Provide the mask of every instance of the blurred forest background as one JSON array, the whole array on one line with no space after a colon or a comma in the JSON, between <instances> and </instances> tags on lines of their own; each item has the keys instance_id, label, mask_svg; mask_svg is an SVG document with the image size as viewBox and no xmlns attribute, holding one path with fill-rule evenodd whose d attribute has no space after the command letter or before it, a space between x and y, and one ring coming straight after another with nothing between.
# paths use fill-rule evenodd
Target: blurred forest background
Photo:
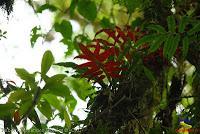
<instances>
[{"instance_id":1,"label":"blurred forest background","mask_svg":"<svg viewBox=\"0 0 200 134\"><path fill-rule=\"evenodd\" d=\"M12 79L0 78L0 119L3 124L0 129L7 134L14 133L41 133L110 134L159 134L163 133L168 134L179 134L200 133L200 46L199 42L200 30L200 0L20 0L1 0L0 4L2 11L3 18L9 23L14 22L15 12L15 7L20 2L28 7L27 11L22 8L22 12L30 12L38 21L31 21L32 16L21 16L21 19L26 21L24 28L28 25L30 29L28 36L29 41L24 43L21 51L21 55L18 53L13 54L10 47L7 51L16 58L18 63L15 69L16 74L20 80ZM0 22L0 44L7 45L4 40L9 40L9 33L1 27L6 24ZM75 114L76 108L87 103L87 106L83 110L82 115ZM38 55L41 60L40 66L33 71L34 61ZM29 62L26 65L26 70L21 64L20 58L28 57ZM16 30L11 33L18 37L18 31ZM30 57L28 50L34 51ZM39 53L33 53L39 50Z\"/></svg>"}]
</instances>

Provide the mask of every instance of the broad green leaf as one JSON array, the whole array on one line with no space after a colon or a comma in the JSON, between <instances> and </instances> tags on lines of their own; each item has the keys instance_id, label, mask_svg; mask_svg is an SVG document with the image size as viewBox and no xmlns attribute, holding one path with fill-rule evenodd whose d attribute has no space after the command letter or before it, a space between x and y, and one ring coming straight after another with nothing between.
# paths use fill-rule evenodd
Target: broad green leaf
<instances>
[{"instance_id":1,"label":"broad green leaf","mask_svg":"<svg viewBox=\"0 0 200 134\"><path fill-rule=\"evenodd\" d=\"M94 88L93 90L92 87L85 79L73 78L72 77L70 78L68 77L66 81L68 86L70 87L70 89L74 90L77 94L79 98L85 101L87 96L94 92Z\"/></svg>"},{"instance_id":2,"label":"broad green leaf","mask_svg":"<svg viewBox=\"0 0 200 134\"><path fill-rule=\"evenodd\" d=\"M152 24L147 27L147 28L151 30L157 31L159 33L166 33L166 32L165 28L160 25Z\"/></svg>"},{"instance_id":3,"label":"broad green leaf","mask_svg":"<svg viewBox=\"0 0 200 134\"><path fill-rule=\"evenodd\" d=\"M47 92L57 96L60 96L64 98L70 96L70 91L68 87L62 83L58 82L60 83L53 82L55 83L47 83L45 86L45 88L49 89L47 91Z\"/></svg>"},{"instance_id":4,"label":"broad green leaf","mask_svg":"<svg viewBox=\"0 0 200 134\"><path fill-rule=\"evenodd\" d=\"M26 81L27 83L32 84L30 83L35 83L35 78L33 74L31 74L24 69L22 68L16 68L15 70L17 74L21 79Z\"/></svg>"},{"instance_id":5,"label":"broad green leaf","mask_svg":"<svg viewBox=\"0 0 200 134\"><path fill-rule=\"evenodd\" d=\"M51 11L56 11L57 9L54 5L46 4L45 4L41 6L37 9L36 13L37 12L38 13L42 13L44 10L49 9Z\"/></svg>"},{"instance_id":6,"label":"broad green leaf","mask_svg":"<svg viewBox=\"0 0 200 134\"><path fill-rule=\"evenodd\" d=\"M175 32L176 28L176 24L174 16L168 16L167 19L168 26L168 30L173 33Z\"/></svg>"},{"instance_id":7,"label":"broad green leaf","mask_svg":"<svg viewBox=\"0 0 200 134\"><path fill-rule=\"evenodd\" d=\"M67 106L70 113L72 113L74 110L77 103L77 101L71 94L69 97L68 95L65 99L65 103Z\"/></svg>"},{"instance_id":8,"label":"broad green leaf","mask_svg":"<svg viewBox=\"0 0 200 134\"><path fill-rule=\"evenodd\" d=\"M149 51L150 53L155 52L158 48L159 50L159 48L164 41L166 40L165 36L161 35L159 36L151 43Z\"/></svg>"},{"instance_id":9,"label":"broad green leaf","mask_svg":"<svg viewBox=\"0 0 200 134\"><path fill-rule=\"evenodd\" d=\"M51 78L46 79L46 83L50 84L53 83L62 82L63 80L66 76L65 74L57 74L50 77Z\"/></svg>"},{"instance_id":10,"label":"broad green leaf","mask_svg":"<svg viewBox=\"0 0 200 134\"><path fill-rule=\"evenodd\" d=\"M69 129L71 127L71 123L69 114L68 113L65 109L63 109L64 115L65 124Z\"/></svg>"},{"instance_id":11,"label":"broad green leaf","mask_svg":"<svg viewBox=\"0 0 200 134\"><path fill-rule=\"evenodd\" d=\"M183 48L182 52L183 50L182 54L183 52L183 57L185 58L187 56L189 47L189 38L186 36L185 36L182 41L183 45Z\"/></svg>"},{"instance_id":12,"label":"broad green leaf","mask_svg":"<svg viewBox=\"0 0 200 134\"><path fill-rule=\"evenodd\" d=\"M134 47L138 48L139 47L142 45L144 45L146 43L153 42L151 41L155 40L158 35L156 34L148 34L150 35L146 35L144 36L136 42L136 45Z\"/></svg>"},{"instance_id":13,"label":"broad green leaf","mask_svg":"<svg viewBox=\"0 0 200 134\"><path fill-rule=\"evenodd\" d=\"M39 37L42 37L41 31L41 27L39 27L35 26L31 31L31 36L30 40L31 44L31 47L35 47L34 46L36 42Z\"/></svg>"},{"instance_id":14,"label":"broad green leaf","mask_svg":"<svg viewBox=\"0 0 200 134\"><path fill-rule=\"evenodd\" d=\"M67 40L71 40L72 36L72 31L73 33L72 28L72 26L70 22L65 20L61 20L63 21L60 23L55 23L54 27L56 32L60 32L64 39Z\"/></svg>"},{"instance_id":15,"label":"broad green leaf","mask_svg":"<svg viewBox=\"0 0 200 134\"><path fill-rule=\"evenodd\" d=\"M40 101L40 102L37 107L40 111L46 118L50 120L52 116L53 112L52 114L52 109L49 103L45 100L44 101Z\"/></svg>"},{"instance_id":16,"label":"broad green leaf","mask_svg":"<svg viewBox=\"0 0 200 134\"><path fill-rule=\"evenodd\" d=\"M82 16L90 21L94 21L97 15L97 8L95 2L88 0L79 0L78 5L78 11Z\"/></svg>"},{"instance_id":17,"label":"broad green leaf","mask_svg":"<svg viewBox=\"0 0 200 134\"><path fill-rule=\"evenodd\" d=\"M168 52L168 59L171 59L173 55L174 55L178 47L180 40L180 35L178 34L174 36L172 41L172 45L171 43L170 48Z\"/></svg>"},{"instance_id":18,"label":"broad green leaf","mask_svg":"<svg viewBox=\"0 0 200 134\"><path fill-rule=\"evenodd\" d=\"M188 31L188 34L191 35L195 33L200 31L200 22L198 22L193 28Z\"/></svg>"},{"instance_id":19,"label":"broad green leaf","mask_svg":"<svg viewBox=\"0 0 200 134\"><path fill-rule=\"evenodd\" d=\"M32 99L30 96L29 100L28 100L21 102L20 108L19 111L20 115L23 115L28 111L32 104Z\"/></svg>"},{"instance_id":20,"label":"broad green leaf","mask_svg":"<svg viewBox=\"0 0 200 134\"><path fill-rule=\"evenodd\" d=\"M183 33L186 26L189 18L187 16L183 16L180 21L179 28L178 26L179 29L177 30L181 33Z\"/></svg>"},{"instance_id":21,"label":"broad green leaf","mask_svg":"<svg viewBox=\"0 0 200 134\"><path fill-rule=\"evenodd\" d=\"M42 76L45 75L46 75L46 74L52 65L54 61L54 59L53 55L50 50L47 50L44 54L42 59L41 68L41 72Z\"/></svg>"},{"instance_id":22,"label":"broad green leaf","mask_svg":"<svg viewBox=\"0 0 200 134\"><path fill-rule=\"evenodd\" d=\"M59 62L61 63L57 63L54 65L62 66L67 68L71 68L75 69L77 66L78 65L72 62Z\"/></svg>"},{"instance_id":23,"label":"broad green leaf","mask_svg":"<svg viewBox=\"0 0 200 134\"><path fill-rule=\"evenodd\" d=\"M109 19L104 17L101 21L100 24L102 27L103 28L114 28L114 24L110 22L110 20Z\"/></svg>"},{"instance_id":24,"label":"broad green leaf","mask_svg":"<svg viewBox=\"0 0 200 134\"><path fill-rule=\"evenodd\" d=\"M20 100L26 100L30 97L30 93L25 91L26 90L20 89L18 90L17 90L11 93L8 99L8 102L16 102Z\"/></svg>"},{"instance_id":25,"label":"broad green leaf","mask_svg":"<svg viewBox=\"0 0 200 134\"><path fill-rule=\"evenodd\" d=\"M43 98L52 106L58 110L61 111L62 109L60 102L57 97L58 96L56 96L52 94L43 94L42 97Z\"/></svg>"},{"instance_id":26,"label":"broad green leaf","mask_svg":"<svg viewBox=\"0 0 200 134\"><path fill-rule=\"evenodd\" d=\"M144 72L147 77L150 81L155 81L155 78L152 71L151 70L144 66L143 65Z\"/></svg>"},{"instance_id":27,"label":"broad green leaf","mask_svg":"<svg viewBox=\"0 0 200 134\"><path fill-rule=\"evenodd\" d=\"M0 119L1 119L6 116L11 116L11 114L13 114L15 107L16 106L12 103L8 103L4 104L0 104L0 112L1 110L0 115Z\"/></svg>"}]
</instances>

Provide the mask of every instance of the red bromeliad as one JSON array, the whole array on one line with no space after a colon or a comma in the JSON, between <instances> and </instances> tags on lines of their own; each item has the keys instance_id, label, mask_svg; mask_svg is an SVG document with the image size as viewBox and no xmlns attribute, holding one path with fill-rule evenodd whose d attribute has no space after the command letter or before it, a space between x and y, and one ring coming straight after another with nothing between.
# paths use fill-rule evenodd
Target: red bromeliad
<instances>
[{"instance_id":1,"label":"red bromeliad","mask_svg":"<svg viewBox=\"0 0 200 134\"><path fill-rule=\"evenodd\" d=\"M125 61L131 61L132 54L130 52L132 51L130 51L132 47L130 43L135 43L142 37L147 33L141 31L139 28L135 28L135 30L131 30L131 28L127 26L123 31L120 27L115 27L115 29L103 29L97 32L91 44L89 44L86 46L82 44L79 45L82 52L80 55L75 57L76 58L84 59L88 60L88 61L84 63L77 66L79 69L86 68L86 71L82 74L81 75L89 80L93 79L99 81L103 80L106 76L107 77L109 81L113 78L118 78L122 76L121 73L124 70L128 70L124 66ZM163 49L161 48L156 51L156 52L146 55L144 55L143 60L143 62L145 66L149 66L149 64L153 65L155 67L159 66L168 65L168 61L163 57ZM141 51L146 50L149 48L149 44L144 44L135 51ZM97 35L105 33L108 38L106 39L101 38L97 38ZM123 54L124 54L123 58L119 58L121 57L119 56ZM128 47L128 51L126 51L126 47ZM95 50L91 50L92 47ZM159 63L159 60L163 61Z\"/></svg>"},{"instance_id":2,"label":"red bromeliad","mask_svg":"<svg viewBox=\"0 0 200 134\"><path fill-rule=\"evenodd\" d=\"M142 35L139 35L139 29L134 30L136 31L131 31L130 27L126 27L126 29L122 31L119 27L115 27L115 29L103 29L97 32L94 39L93 38L92 44L90 44L86 46L82 44L79 45L82 52L83 53L76 57L75 58L85 59L89 61L88 62L78 65L78 68L87 68L87 69L82 75L82 77L85 77L89 79L89 80L92 79L96 78L97 81L102 80L106 77L107 77L109 81L111 78L117 78L121 77L121 71L125 70L127 69L122 67L125 61L125 59L119 59L120 54L122 54L125 50L125 43L126 45L128 41L133 41L135 44L136 40ZM108 39L97 38L97 36L102 33L105 33L108 37ZM125 56L127 60L130 60L130 56L131 57L129 52L128 51L125 55ZM93 51L89 48L94 48L94 50ZM109 41L109 38L113 39L111 40L113 41Z\"/></svg>"}]
</instances>

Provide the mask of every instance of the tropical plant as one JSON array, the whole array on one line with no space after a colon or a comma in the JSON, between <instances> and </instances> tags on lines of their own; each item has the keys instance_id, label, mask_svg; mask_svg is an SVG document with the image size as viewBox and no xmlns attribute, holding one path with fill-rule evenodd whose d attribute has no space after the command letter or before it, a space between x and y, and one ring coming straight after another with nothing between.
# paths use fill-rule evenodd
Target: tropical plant
<instances>
[{"instance_id":1,"label":"tropical plant","mask_svg":"<svg viewBox=\"0 0 200 134\"><path fill-rule=\"evenodd\" d=\"M0 112L0 119L4 121L4 129L9 129L14 128L18 132L17 124L23 123L23 129L27 131L36 130L49 130L55 133L80 133L87 134L100 133L104 134L121 133L127 134L132 133L148 133L152 134L169 133L182 133L184 129L187 132L198 133L200 126L200 85L200 46L199 42L200 22L199 14L200 10L200 0L194 0L183 1L179 0L69 0L48 0L41 2L27 0L28 4L32 7L37 15L48 9L55 14L55 21L48 33L40 33L41 27L39 26L33 27L30 41L33 48L39 37L44 38L47 42L52 31L60 33L63 36L61 42L68 47L66 57L72 56L76 59L82 59L83 63L75 62L64 62L54 63L54 59L51 51L46 51L43 56L41 66L41 70L31 73L21 68L16 69L17 74L25 82L21 87L17 87L13 81L1 81L7 85L0 84L2 91L2 96L8 96L8 101L4 104L0 104L0 110L5 112ZM88 115L85 120L79 120L77 116L72 114L77 102L72 93L75 91L82 100L89 100L87 108ZM46 74L53 64L57 66L62 66L67 70L65 74L57 74L51 77ZM54 126L47 128L47 123L55 118L57 115L66 122L64 126ZM80 33L73 33L73 28L72 21L77 21L81 28ZM46 123L42 124L38 115L39 110L46 118ZM26 129L27 119L32 120L33 126L30 130ZM71 68L74 72L68 73Z\"/></svg>"}]
</instances>

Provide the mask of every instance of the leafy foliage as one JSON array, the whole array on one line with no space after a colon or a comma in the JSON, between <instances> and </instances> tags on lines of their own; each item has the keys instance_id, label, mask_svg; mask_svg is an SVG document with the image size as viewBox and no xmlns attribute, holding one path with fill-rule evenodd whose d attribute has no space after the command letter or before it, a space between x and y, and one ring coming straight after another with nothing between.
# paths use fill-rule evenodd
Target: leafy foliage
<instances>
[{"instance_id":1,"label":"leafy foliage","mask_svg":"<svg viewBox=\"0 0 200 134\"><path fill-rule=\"evenodd\" d=\"M17 131L17 126L22 123L25 130L27 129L26 123L29 118L32 122L33 126L30 130L39 130L46 129L48 126L41 122L39 111L45 118L47 123L57 117L57 116L66 123L63 127L60 124L47 128L55 133L160 133L173 133L180 131L187 126L192 126L193 129L199 128L199 100L200 62L199 58L200 50L199 37L200 23L199 16L200 6L198 0L178 1L173 1L164 0L160 1L156 0L109 0L105 1L101 0L73 0L69 1L53 0L41 2L29 0L28 3L34 9L35 13L41 13L48 8L55 16L55 21L52 25L52 29L61 34L63 38L61 42L68 46L66 57L77 55L73 61L60 61L54 65L64 67L67 74L61 73L50 76L47 74L54 63L54 58L51 51L46 51L43 56L40 71L31 73L22 68L16 68L16 73L24 82L21 87L16 86L15 82L1 80L0 85L2 97L8 97L8 101L0 105L0 119L4 121L4 129L9 129L13 128ZM81 99L87 102L87 107L88 115L86 119L81 121L73 113L77 103L74 93ZM31 46L34 46L38 38L45 38L40 26L37 26L32 29L31 40ZM72 21L76 21L80 25L80 30L76 33L73 32L74 27ZM6 33L0 31L0 37L5 38ZM78 58L84 60L81 64L76 61ZM179 107L184 107L178 111L181 113L176 112ZM5 2L0 4L5 6Z\"/></svg>"}]
</instances>

